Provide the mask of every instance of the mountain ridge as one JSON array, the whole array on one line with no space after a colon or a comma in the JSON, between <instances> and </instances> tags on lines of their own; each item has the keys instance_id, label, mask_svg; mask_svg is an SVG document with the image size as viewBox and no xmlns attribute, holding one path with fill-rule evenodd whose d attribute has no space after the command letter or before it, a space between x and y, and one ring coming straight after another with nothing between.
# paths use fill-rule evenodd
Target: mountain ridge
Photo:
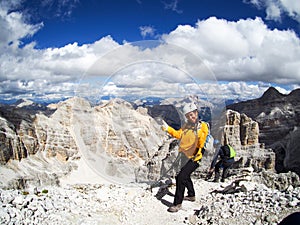
<instances>
[{"instance_id":1,"label":"mountain ridge","mask_svg":"<svg viewBox=\"0 0 300 225\"><path fill-rule=\"evenodd\" d=\"M300 135L295 131L300 129L300 89L296 89L287 94L282 94L272 86L259 98L229 105L225 108L249 115L248 116L259 123L259 139L260 143L264 143L267 147L271 147L276 154L277 166L276 170L279 172L285 172L290 170L294 171L298 174L300 174L300 154L299 150L300 147L296 138Z\"/></svg>"}]
</instances>

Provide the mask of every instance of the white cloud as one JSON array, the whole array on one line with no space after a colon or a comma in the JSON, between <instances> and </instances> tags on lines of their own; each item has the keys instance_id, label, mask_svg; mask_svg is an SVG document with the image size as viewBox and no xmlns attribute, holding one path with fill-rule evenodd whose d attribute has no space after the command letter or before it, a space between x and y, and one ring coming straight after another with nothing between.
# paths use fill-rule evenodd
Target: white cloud
<instances>
[{"instance_id":1,"label":"white cloud","mask_svg":"<svg viewBox=\"0 0 300 225\"><path fill-rule=\"evenodd\" d=\"M244 0L244 2L249 3L254 5L258 8L261 9L265 9L266 13L266 19L278 21L281 21L283 14L287 14L290 17L298 22L300 22L300 6L299 1L293 0Z\"/></svg>"},{"instance_id":2,"label":"white cloud","mask_svg":"<svg viewBox=\"0 0 300 225\"><path fill-rule=\"evenodd\" d=\"M22 43L20 39L33 36L34 34L44 26L43 22L39 22L31 25L29 21L37 21L44 17L58 17L62 19L70 16L73 10L79 2L79 0L62 0L64 1L48 0L36 1L35 4L26 4L28 0L14 0L12 1L4 0L0 2L0 28L1 32L0 39L0 51L6 51L7 46L11 46L16 49Z\"/></svg>"},{"instance_id":3,"label":"white cloud","mask_svg":"<svg viewBox=\"0 0 300 225\"><path fill-rule=\"evenodd\" d=\"M87 94L100 95L104 93L140 95L172 96L199 93L203 92L214 96L220 93L226 98L246 98L259 97L269 85L265 86L258 82L266 83L291 84L299 88L300 80L300 40L292 31L269 30L261 18L241 20L234 22L224 20L213 17L197 22L195 26L185 25L179 25L172 33L162 35L164 43L157 41L146 41L138 43L120 45L109 36L104 37L93 43L79 46L76 42L59 48L35 49L34 42L20 48L20 40L24 37L36 34L43 24L34 25L25 23L21 13L7 14L7 10L0 8L0 27L6 27L1 31L0 54L0 98L25 97L44 97L48 96L63 97L69 96L75 91L79 95L87 96ZM152 31L145 28L144 35L149 35ZM243 81L257 81L250 85ZM110 76L109 84L104 80ZM201 84L200 90L197 81ZM79 83L81 87L77 87Z\"/></svg>"},{"instance_id":4,"label":"white cloud","mask_svg":"<svg viewBox=\"0 0 300 225\"><path fill-rule=\"evenodd\" d=\"M287 12L289 16L293 18L297 21L300 22L300 6L299 2L298 2L294 0L280 0L280 2L282 5L285 11Z\"/></svg>"},{"instance_id":5,"label":"white cloud","mask_svg":"<svg viewBox=\"0 0 300 225\"><path fill-rule=\"evenodd\" d=\"M154 37L155 35L155 28L151 26L142 26L140 27L139 27L141 34L142 37L144 38L148 36L150 37Z\"/></svg>"},{"instance_id":6,"label":"white cloud","mask_svg":"<svg viewBox=\"0 0 300 225\"><path fill-rule=\"evenodd\" d=\"M266 19L271 20L278 21L276 22L281 22L281 15L282 13L280 8L279 5L278 5L273 2L269 2L269 3L266 8L266 15L267 13Z\"/></svg>"},{"instance_id":7,"label":"white cloud","mask_svg":"<svg viewBox=\"0 0 300 225\"><path fill-rule=\"evenodd\" d=\"M236 81L240 80L247 81L258 81L280 83L299 83L300 79L300 71L295 68L300 68L300 41L294 32L290 31L269 30L260 18L252 19L240 20L236 22L231 22L211 17L211 18L197 22L196 27L187 26L180 26L175 30L169 34L165 34L163 38L166 42L185 47L190 51L201 57L206 64L209 65L218 80L228 80Z\"/></svg>"},{"instance_id":8,"label":"white cloud","mask_svg":"<svg viewBox=\"0 0 300 225\"><path fill-rule=\"evenodd\" d=\"M50 94L57 93L62 97L68 96L73 93L76 88L76 83L80 82L81 78L92 64L100 57L114 48L119 45L108 36L94 43L80 46L76 43L70 44L60 48L49 48L41 50L34 49L34 45L29 45L22 48L18 48L13 50L11 45L7 48L5 53L0 54L0 80L4 82L10 81L10 85L6 86L11 88L11 93L17 93L26 91L30 94L35 95L42 95L42 93L48 93ZM31 84L31 86L26 86L14 85L14 83L18 83L21 79ZM3 94L7 92L7 88L0 91Z\"/></svg>"},{"instance_id":9,"label":"white cloud","mask_svg":"<svg viewBox=\"0 0 300 225\"><path fill-rule=\"evenodd\" d=\"M174 11L175 12L179 14L181 14L183 11L178 8L178 6L179 0L172 0L170 1L162 1L162 2L164 5L165 9Z\"/></svg>"},{"instance_id":10,"label":"white cloud","mask_svg":"<svg viewBox=\"0 0 300 225\"><path fill-rule=\"evenodd\" d=\"M31 36L37 32L43 25L42 23L36 24L37 25L32 25L25 23L24 19L21 13L15 12L8 13L7 10L3 9L0 3L0 28L1 32L0 39L0 50L3 51L9 46L16 48L21 44L21 39L26 37Z\"/></svg>"}]
</instances>

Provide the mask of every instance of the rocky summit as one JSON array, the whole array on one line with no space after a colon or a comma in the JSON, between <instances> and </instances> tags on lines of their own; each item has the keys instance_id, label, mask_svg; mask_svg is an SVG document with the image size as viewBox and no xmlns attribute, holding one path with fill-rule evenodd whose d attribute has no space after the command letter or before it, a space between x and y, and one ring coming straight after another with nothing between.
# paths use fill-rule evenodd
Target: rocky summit
<instances>
[{"instance_id":1,"label":"rocky summit","mask_svg":"<svg viewBox=\"0 0 300 225\"><path fill-rule=\"evenodd\" d=\"M88 101L75 97L46 107L29 102L20 102L15 105L0 107L0 203L0 224L7 224L171 224L277 224L285 217L300 210L299 176L295 173L287 170L277 174L278 160L277 153L261 139L261 124L246 113L232 109L228 109L218 117L219 121L213 121L211 129L213 136L223 143L230 143L237 152L234 165L230 170L228 179L221 183L212 182L207 176L207 171L217 146L206 151L199 167L193 176L196 192L196 202L183 202L182 208L177 214L170 214L166 209L172 204L175 191L175 174L186 161L178 151L178 141L163 132L155 117L159 116L166 117L167 122L179 125L182 115L170 112L181 108L184 103L193 99L176 100L176 104L169 100L154 107L149 106L145 107L119 99L115 99L92 106ZM289 136L285 136L288 147L296 146L297 129ZM284 160L289 163L297 160L291 151L285 151ZM263 99L269 99L269 95L274 96L287 97L276 92L267 93ZM203 115L207 113L205 108Z\"/></svg>"}]
</instances>

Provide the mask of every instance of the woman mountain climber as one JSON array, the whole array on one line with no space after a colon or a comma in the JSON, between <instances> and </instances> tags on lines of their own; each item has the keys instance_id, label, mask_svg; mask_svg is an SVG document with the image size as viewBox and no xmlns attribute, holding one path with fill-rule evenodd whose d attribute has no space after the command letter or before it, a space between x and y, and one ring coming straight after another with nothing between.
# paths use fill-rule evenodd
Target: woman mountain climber
<instances>
[{"instance_id":1,"label":"woman mountain climber","mask_svg":"<svg viewBox=\"0 0 300 225\"><path fill-rule=\"evenodd\" d=\"M201 162L203 148L208 134L208 124L199 120L198 115L198 110L197 106L193 103L187 103L183 109L183 113L188 121L178 130L176 130L164 122L161 128L172 136L180 140L179 151L184 153L185 156L189 159L186 164L182 167L180 171L176 177L176 189L175 194L174 201L172 206L168 208L168 212L177 212L181 207L183 200L195 201L195 192L192 180L191 179L191 175L199 166L200 160ZM185 188L187 188L187 196L184 196Z\"/></svg>"}]
</instances>

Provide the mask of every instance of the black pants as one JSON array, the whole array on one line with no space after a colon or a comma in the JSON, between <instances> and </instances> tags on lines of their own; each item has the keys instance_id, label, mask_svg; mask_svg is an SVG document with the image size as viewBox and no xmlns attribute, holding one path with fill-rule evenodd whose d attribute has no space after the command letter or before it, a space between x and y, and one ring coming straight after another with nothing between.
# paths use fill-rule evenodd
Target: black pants
<instances>
[{"instance_id":1,"label":"black pants","mask_svg":"<svg viewBox=\"0 0 300 225\"><path fill-rule=\"evenodd\" d=\"M195 192L193 184L190 175L191 177L192 172L194 172L199 166L198 162L194 162L194 161L190 159L181 169L177 176L176 177L176 189L174 201L174 205L177 205L182 203L184 196L185 188L187 188L188 192L188 196L195 196Z\"/></svg>"},{"instance_id":2,"label":"black pants","mask_svg":"<svg viewBox=\"0 0 300 225\"><path fill-rule=\"evenodd\" d=\"M215 171L216 177L217 179L220 175L220 168L223 167L222 179L225 179L227 177L229 168L233 165L234 161L234 159L232 158L230 159L224 160L220 160L215 166Z\"/></svg>"}]
</instances>

